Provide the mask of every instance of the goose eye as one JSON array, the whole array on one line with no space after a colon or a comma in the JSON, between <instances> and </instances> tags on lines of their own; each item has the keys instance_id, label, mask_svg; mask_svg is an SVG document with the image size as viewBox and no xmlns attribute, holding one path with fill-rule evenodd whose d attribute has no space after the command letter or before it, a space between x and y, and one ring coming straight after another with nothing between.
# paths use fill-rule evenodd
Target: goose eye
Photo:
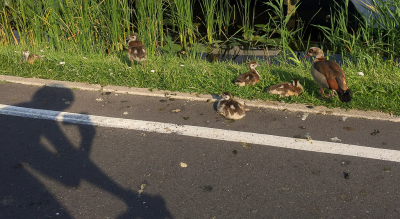
<instances>
[{"instance_id":1,"label":"goose eye","mask_svg":"<svg viewBox=\"0 0 400 219\"><path fill-rule=\"evenodd\" d=\"M313 51L314 50L310 49L309 48L308 53L313 53Z\"/></svg>"}]
</instances>

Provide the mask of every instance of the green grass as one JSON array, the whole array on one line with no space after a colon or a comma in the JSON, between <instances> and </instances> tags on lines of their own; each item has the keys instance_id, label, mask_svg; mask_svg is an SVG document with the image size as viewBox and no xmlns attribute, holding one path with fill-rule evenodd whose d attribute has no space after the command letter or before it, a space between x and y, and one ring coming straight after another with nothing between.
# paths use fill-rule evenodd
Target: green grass
<instances>
[{"instance_id":1,"label":"green grass","mask_svg":"<svg viewBox=\"0 0 400 219\"><path fill-rule=\"evenodd\" d=\"M146 70L138 63L131 67L126 52L116 52L109 55L90 52L78 52L74 50L56 51L52 49L40 48L31 52L38 54L44 54L47 58L43 60L37 60L33 65L23 62L20 52L24 49L16 46L0 46L0 74L24 77L30 77L68 81L84 82L105 85L115 85L196 93L215 94L221 94L222 86L224 91L229 91L236 97L241 97L247 99L276 100L291 103L303 103L317 106L338 107L348 109L377 110L398 115L400 111L400 68L389 62L378 61L373 63L356 66L350 62L343 66L349 87L354 93L353 100L348 104L340 102L337 97L331 98L319 99L319 87L313 80L310 73L310 64L306 61L298 65L282 64L280 66L268 65L260 60L261 67L257 68L262 77L261 82L255 86L241 87L234 85L233 81L239 74L248 72L248 65L241 65L230 62L218 62L210 63L204 60L189 58L184 59L173 55L166 54L162 56L149 56ZM297 97L280 98L265 92L265 88L281 82L291 81L293 77L297 77L304 88L304 93ZM359 71L364 73L365 77L357 76ZM60 65L60 61L66 64Z\"/></svg>"}]
</instances>

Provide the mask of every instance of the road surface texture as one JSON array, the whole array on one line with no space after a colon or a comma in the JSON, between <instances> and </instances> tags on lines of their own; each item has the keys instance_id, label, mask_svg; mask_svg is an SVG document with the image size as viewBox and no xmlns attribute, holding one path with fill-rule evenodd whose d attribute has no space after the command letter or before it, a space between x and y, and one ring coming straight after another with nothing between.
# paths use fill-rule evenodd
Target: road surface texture
<instances>
[{"instance_id":1,"label":"road surface texture","mask_svg":"<svg viewBox=\"0 0 400 219\"><path fill-rule=\"evenodd\" d=\"M400 123L297 112L248 107L249 111L242 120L228 121L215 112L215 103L164 98L60 88L32 86L10 83L0 83L0 192L0 218L203 218L400 218L400 144L399 137ZM59 114L58 112L78 113L83 122L78 119L71 122L56 119L48 114L74 118L75 114ZM166 128L159 130L165 123L167 127L189 128L190 132L171 131ZM144 126L150 122L154 122L151 128L129 126L138 122ZM95 118L109 119L107 123L97 123ZM17 116L11 113L22 110ZM237 136L244 139L238 141Z\"/></svg>"}]
</instances>

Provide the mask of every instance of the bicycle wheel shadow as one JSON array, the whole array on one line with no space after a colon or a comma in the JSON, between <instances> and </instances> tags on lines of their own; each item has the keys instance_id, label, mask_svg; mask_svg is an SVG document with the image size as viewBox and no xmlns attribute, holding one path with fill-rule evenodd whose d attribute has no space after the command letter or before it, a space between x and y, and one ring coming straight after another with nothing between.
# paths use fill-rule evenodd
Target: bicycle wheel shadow
<instances>
[{"instance_id":1,"label":"bicycle wheel shadow","mask_svg":"<svg viewBox=\"0 0 400 219\"><path fill-rule=\"evenodd\" d=\"M74 123L70 115L60 115L59 112L67 109L73 104L74 94L70 89L46 86L39 89L33 96L32 100L12 107L6 107L0 110L0 218L44 218L57 216L61 218L75 218L60 201L57 194L42 180L54 181L69 189L79 189L81 182L85 181L117 197L127 206L127 210L121 213L117 218L173 218L165 206L165 200L160 196L143 193L139 195L136 191L129 190L121 187L112 179L105 174L90 158L90 153L96 132L96 128L91 123L89 117L83 113L80 119L86 121L85 125ZM79 145L73 143L65 134L56 118L61 118L63 125L76 126L79 131ZM30 118L24 117L15 112L28 108L49 110L46 115L30 114ZM38 116L47 116L47 119L37 119ZM103 200L105 204L109 204L108 200ZM41 180L36 176L41 175ZM90 203L87 210L90 211ZM73 197L80 200L80 197Z\"/></svg>"}]
</instances>

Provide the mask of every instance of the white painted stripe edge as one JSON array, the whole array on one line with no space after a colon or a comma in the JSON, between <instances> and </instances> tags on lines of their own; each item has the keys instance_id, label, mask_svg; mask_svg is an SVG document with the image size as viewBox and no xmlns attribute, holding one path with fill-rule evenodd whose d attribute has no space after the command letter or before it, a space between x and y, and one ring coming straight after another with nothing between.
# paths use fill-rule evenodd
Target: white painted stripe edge
<instances>
[{"instance_id":1,"label":"white painted stripe edge","mask_svg":"<svg viewBox=\"0 0 400 219\"><path fill-rule=\"evenodd\" d=\"M260 145L314 152L351 156L389 161L400 162L400 151L396 150L384 149L355 145L321 141L300 139L248 132L244 132L220 129L196 126L174 124L149 121L128 119L109 117L62 112L48 110L25 108L0 104L0 114L38 119L42 119L79 124L127 129L161 133L174 133L180 135L209 139L236 142L243 142Z\"/></svg>"}]
</instances>

